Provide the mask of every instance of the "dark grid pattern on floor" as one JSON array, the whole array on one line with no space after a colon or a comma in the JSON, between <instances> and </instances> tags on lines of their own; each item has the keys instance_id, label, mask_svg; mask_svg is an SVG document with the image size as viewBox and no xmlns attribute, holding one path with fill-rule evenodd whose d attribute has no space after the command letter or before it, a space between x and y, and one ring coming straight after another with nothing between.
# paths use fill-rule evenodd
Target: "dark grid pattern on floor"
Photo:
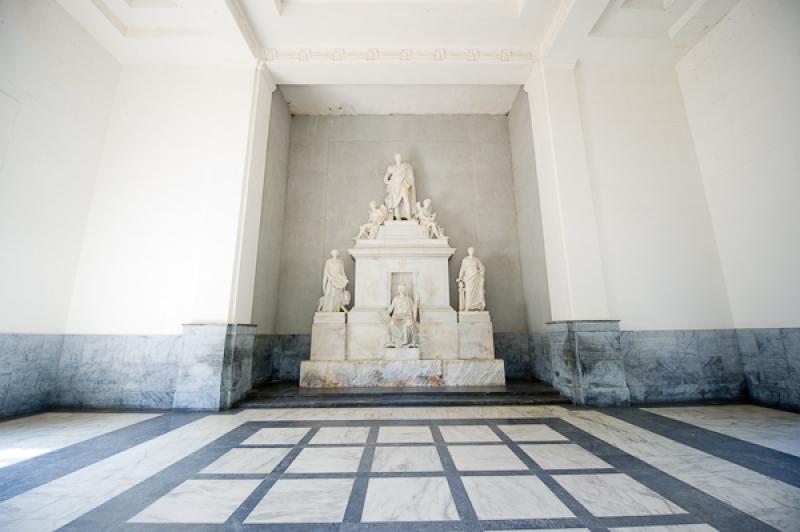
<instances>
[{"instance_id":1,"label":"dark grid pattern on floor","mask_svg":"<svg viewBox=\"0 0 800 532\"><path fill-rule=\"evenodd\" d=\"M136 531L190 530L274 530L453 531L574 528L602 530L626 527L707 524L720 530L772 530L768 526L557 418L531 419L489 419L248 422L168 468L67 525L63 530L113 530ZM434 447L440 465L420 471L374 471L376 453L407 451L412 456ZM588 467L546 468L525 449L567 445L603 465ZM380 428L428 427L431 441L379 442ZM266 472L250 472L248 459L226 460L231 450L272 450ZM264 429L301 429L294 442L260 443L245 442ZM195 515L227 498L229 503L216 509L215 523L191 522ZM559 435L562 439L548 437L538 440L512 436L515 430L528 428ZM315 443L316 436L343 428L344 438ZM316 510L330 514L323 522L287 522L306 518ZM275 522L258 522L259 504L273 493L283 508L262 504L260 521L279 520ZM314 493L314 484L335 480L336 491ZM203 491L215 482L222 484L217 495ZM615 486L633 487L633 492L612 493ZM466 435L446 437L452 431L466 430ZM223 462L234 465L235 472L226 472ZM497 469L486 466L500 456ZM631 510L618 511L627 499ZM318 467L327 460L339 465ZM293 514L286 504L298 507ZM482 433L470 435L472 428Z\"/></svg>"}]
</instances>

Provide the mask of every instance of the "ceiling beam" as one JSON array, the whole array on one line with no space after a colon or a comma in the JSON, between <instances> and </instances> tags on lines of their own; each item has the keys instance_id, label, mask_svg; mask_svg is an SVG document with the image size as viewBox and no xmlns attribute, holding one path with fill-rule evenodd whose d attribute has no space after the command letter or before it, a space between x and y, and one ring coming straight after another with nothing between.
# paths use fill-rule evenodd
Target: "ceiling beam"
<instances>
[{"instance_id":1,"label":"ceiling beam","mask_svg":"<svg viewBox=\"0 0 800 532\"><path fill-rule=\"evenodd\" d=\"M539 58L549 63L573 63L578 59L587 37L610 3L610 0L562 0L545 35L539 50Z\"/></svg>"}]
</instances>

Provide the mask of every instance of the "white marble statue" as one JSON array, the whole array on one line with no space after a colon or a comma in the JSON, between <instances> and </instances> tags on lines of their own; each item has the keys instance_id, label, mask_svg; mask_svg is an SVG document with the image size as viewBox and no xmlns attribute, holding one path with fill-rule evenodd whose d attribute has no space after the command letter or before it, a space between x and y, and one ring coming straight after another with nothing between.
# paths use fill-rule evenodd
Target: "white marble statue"
<instances>
[{"instance_id":1,"label":"white marble statue","mask_svg":"<svg viewBox=\"0 0 800 532\"><path fill-rule=\"evenodd\" d=\"M418 202L416 204L416 215L418 220L424 229L428 237L434 239L445 238L444 230L436 221L436 214L432 211L431 200L427 198L422 203Z\"/></svg>"},{"instance_id":2,"label":"white marble statue","mask_svg":"<svg viewBox=\"0 0 800 532\"><path fill-rule=\"evenodd\" d=\"M323 291L323 295L318 306L318 311L325 312L343 312L345 304L346 287L349 282L345 274L343 261L339 257L339 251L335 249L331 251L331 257L326 260L324 268L322 285Z\"/></svg>"},{"instance_id":3,"label":"white marble statue","mask_svg":"<svg viewBox=\"0 0 800 532\"><path fill-rule=\"evenodd\" d=\"M385 203L391 215L391 219L402 220L413 220L416 203L416 193L414 171L410 163L403 162L400 154L395 154L395 164L388 167L383 179L386 186L386 198Z\"/></svg>"},{"instance_id":4,"label":"white marble statue","mask_svg":"<svg viewBox=\"0 0 800 532\"><path fill-rule=\"evenodd\" d=\"M394 348L401 347L417 347L417 320L418 308L417 301L413 299L407 294L405 284L399 285L397 294L393 299L387 310L390 316L388 326L386 347Z\"/></svg>"},{"instance_id":5,"label":"white marble statue","mask_svg":"<svg viewBox=\"0 0 800 532\"><path fill-rule=\"evenodd\" d=\"M387 207L382 204L378 207L375 201L369 201L369 213L368 222L360 226L359 233L353 240L366 239L375 239L380 227L389 217L389 213Z\"/></svg>"},{"instance_id":6,"label":"white marble statue","mask_svg":"<svg viewBox=\"0 0 800 532\"><path fill-rule=\"evenodd\" d=\"M467 256L462 261L457 281L459 292L459 311L463 312L468 311L483 311L486 307L484 287L485 275L485 268L482 262L478 258L473 255L475 251L473 247L469 247Z\"/></svg>"}]
</instances>

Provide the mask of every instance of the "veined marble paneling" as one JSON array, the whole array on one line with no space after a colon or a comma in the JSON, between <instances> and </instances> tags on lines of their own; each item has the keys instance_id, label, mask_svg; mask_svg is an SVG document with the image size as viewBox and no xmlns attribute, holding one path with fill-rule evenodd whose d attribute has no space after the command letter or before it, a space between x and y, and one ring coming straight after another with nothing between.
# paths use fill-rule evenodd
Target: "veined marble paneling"
<instances>
[{"instance_id":1,"label":"veined marble paneling","mask_svg":"<svg viewBox=\"0 0 800 532\"><path fill-rule=\"evenodd\" d=\"M779 329L740 329L735 332L741 358L744 376L750 397L753 401L765 405L800 411L800 328L783 328Z\"/></svg>"},{"instance_id":2,"label":"veined marble paneling","mask_svg":"<svg viewBox=\"0 0 800 532\"><path fill-rule=\"evenodd\" d=\"M744 397L745 390L741 360L734 330L709 330L679 331L622 331L621 339L627 383L634 403L648 403L710 399L734 399Z\"/></svg>"},{"instance_id":3,"label":"veined marble paneling","mask_svg":"<svg viewBox=\"0 0 800 532\"><path fill-rule=\"evenodd\" d=\"M58 365L63 339L62 335L0 334L0 417L10 416L43 410L51 404L57 383Z\"/></svg>"}]
</instances>

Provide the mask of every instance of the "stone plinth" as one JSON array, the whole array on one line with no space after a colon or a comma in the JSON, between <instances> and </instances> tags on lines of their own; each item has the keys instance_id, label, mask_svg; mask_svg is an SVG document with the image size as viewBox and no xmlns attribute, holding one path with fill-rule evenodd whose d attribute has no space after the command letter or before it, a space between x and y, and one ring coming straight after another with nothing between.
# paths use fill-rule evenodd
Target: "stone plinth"
<instances>
[{"instance_id":1,"label":"stone plinth","mask_svg":"<svg viewBox=\"0 0 800 532\"><path fill-rule=\"evenodd\" d=\"M460 343L459 356L460 359L479 359L490 360L495 358L494 348L493 331L490 315L488 311L470 311L468 312L459 312L458 317L459 345Z\"/></svg>"},{"instance_id":2,"label":"stone plinth","mask_svg":"<svg viewBox=\"0 0 800 532\"><path fill-rule=\"evenodd\" d=\"M313 320L310 353L310 360L344 360L346 351L346 314L342 312L316 312Z\"/></svg>"},{"instance_id":3,"label":"stone plinth","mask_svg":"<svg viewBox=\"0 0 800 532\"><path fill-rule=\"evenodd\" d=\"M505 384L504 364L502 360L362 360L358 361L302 361L300 372L300 386L312 388L333 387L419 387L442 386L492 386Z\"/></svg>"},{"instance_id":4,"label":"stone plinth","mask_svg":"<svg viewBox=\"0 0 800 532\"><path fill-rule=\"evenodd\" d=\"M459 352L459 344L457 314L450 306L445 307L421 307L420 312L420 319L418 336L421 350L422 359L457 359Z\"/></svg>"},{"instance_id":5,"label":"stone plinth","mask_svg":"<svg viewBox=\"0 0 800 532\"><path fill-rule=\"evenodd\" d=\"M445 361L443 367L443 381L445 386L490 386L505 385L505 369L503 360L452 360L450 361Z\"/></svg>"},{"instance_id":6,"label":"stone plinth","mask_svg":"<svg viewBox=\"0 0 800 532\"><path fill-rule=\"evenodd\" d=\"M329 361L302 361L300 371L299 387L384 387L442 386L442 362L431 360L364 360L339 362Z\"/></svg>"},{"instance_id":7,"label":"stone plinth","mask_svg":"<svg viewBox=\"0 0 800 532\"><path fill-rule=\"evenodd\" d=\"M385 347L383 359L388 360L420 360L420 349L417 347L406 347L386 348Z\"/></svg>"}]
</instances>

